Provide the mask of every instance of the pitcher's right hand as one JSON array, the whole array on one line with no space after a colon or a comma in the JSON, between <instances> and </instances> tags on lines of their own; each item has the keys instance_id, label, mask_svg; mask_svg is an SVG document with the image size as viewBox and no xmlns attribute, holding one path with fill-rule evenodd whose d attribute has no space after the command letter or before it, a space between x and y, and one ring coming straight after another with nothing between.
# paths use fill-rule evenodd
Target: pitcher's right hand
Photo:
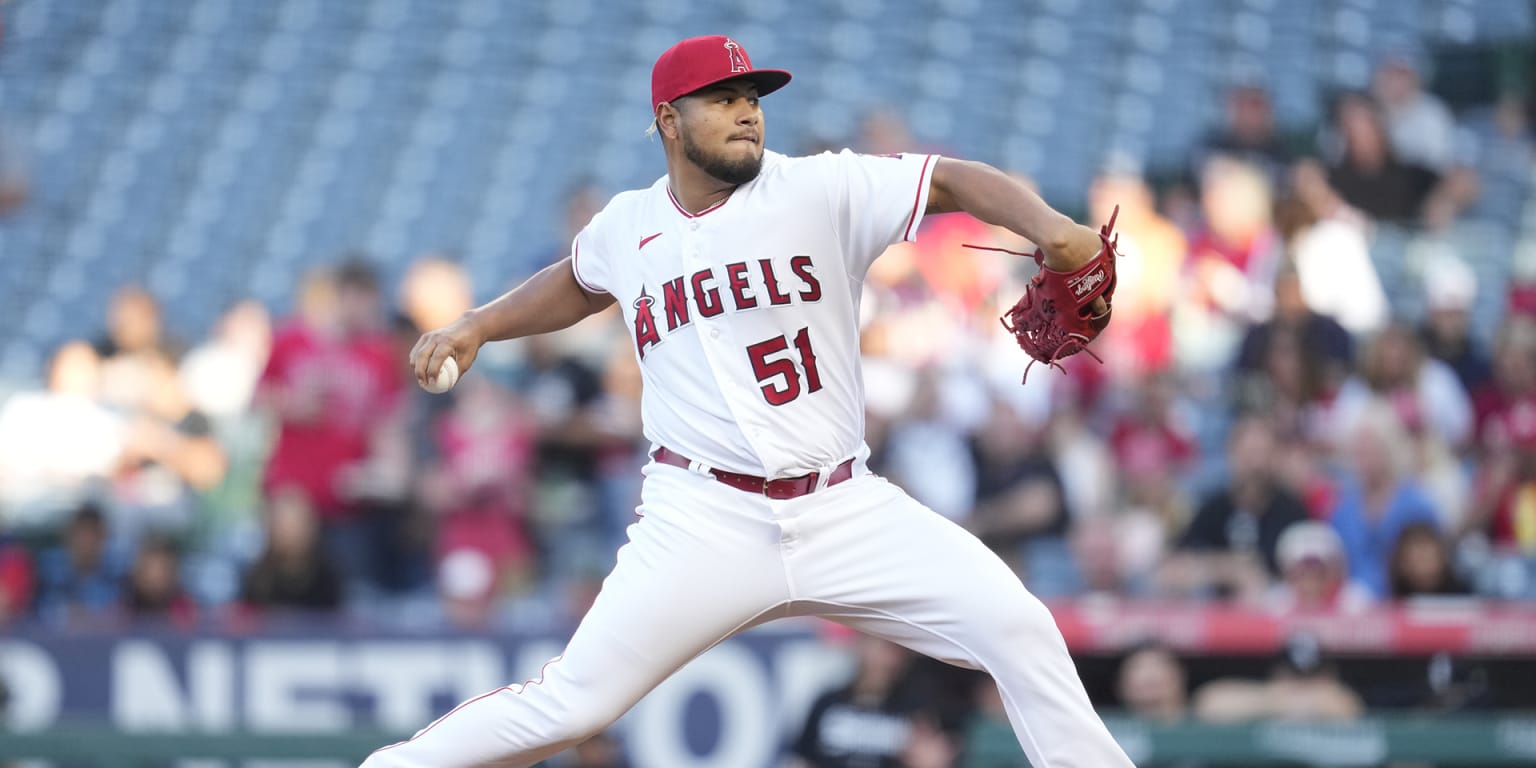
<instances>
[{"instance_id":1,"label":"pitcher's right hand","mask_svg":"<svg viewBox=\"0 0 1536 768\"><path fill-rule=\"evenodd\" d=\"M418 384L425 388L449 356L454 357L461 378L467 372L473 363L484 340L477 329L472 312L467 314L447 326L424 334L413 347L410 356L410 365Z\"/></svg>"}]
</instances>

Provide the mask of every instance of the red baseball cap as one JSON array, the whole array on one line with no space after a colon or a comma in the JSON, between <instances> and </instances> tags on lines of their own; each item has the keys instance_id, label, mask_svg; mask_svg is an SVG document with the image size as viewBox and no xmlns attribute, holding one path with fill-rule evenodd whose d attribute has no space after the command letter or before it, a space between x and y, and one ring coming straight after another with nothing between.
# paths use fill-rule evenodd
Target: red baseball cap
<instances>
[{"instance_id":1,"label":"red baseball cap","mask_svg":"<svg viewBox=\"0 0 1536 768\"><path fill-rule=\"evenodd\" d=\"M757 87L759 96L764 96L786 85L792 77L788 71L769 69L754 69L746 51L737 42L726 36L714 35L685 39L662 53L652 68L652 108L663 102L668 102L716 83L737 78L750 79Z\"/></svg>"}]
</instances>

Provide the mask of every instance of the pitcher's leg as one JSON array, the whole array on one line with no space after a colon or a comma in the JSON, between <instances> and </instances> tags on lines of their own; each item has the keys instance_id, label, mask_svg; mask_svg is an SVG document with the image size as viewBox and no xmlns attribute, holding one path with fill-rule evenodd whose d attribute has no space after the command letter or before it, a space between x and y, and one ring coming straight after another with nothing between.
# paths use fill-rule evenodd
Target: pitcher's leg
<instances>
[{"instance_id":1,"label":"pitcher's leg","mask_svg":"<svg viewBox=\"0 0 1536 768\"><path fill-rule=\"evenodd\" d=\"M547 664L536 680L495 690L460 705L409 740L377 750L364 764L364 768L521 768L558 753L609 725L672 672L731 633L783 612L787 591L771 522L755 520L743 512L722 510L719 499L699 495L691 478L663 477L660 472L647 479L641 520L631 527L630 540L620 551L617 565L561 655ZM725 493L738 493L715 483Z\"/></svg>"},{"instance_id":2,"label":"pitcher's leg","mask_svg":"<svg viewBox=\"0 0 1536 768\"><path fill-rule=\"evenodd\" d=\"M967 531L920 505L895 486L877 478L861 478L828 490L849 492L827 500L831 513L818 525L808 519L804 544L787 562L801 598L812 602L812 607L797 606L797 613L813 612L956 665L984 670L995 678L1016 734L1034 768L1127 768L1132 765L1092 707L1054 620L1041 602L1028 592L1006 564Z\"/></svg>"}]
</instances>

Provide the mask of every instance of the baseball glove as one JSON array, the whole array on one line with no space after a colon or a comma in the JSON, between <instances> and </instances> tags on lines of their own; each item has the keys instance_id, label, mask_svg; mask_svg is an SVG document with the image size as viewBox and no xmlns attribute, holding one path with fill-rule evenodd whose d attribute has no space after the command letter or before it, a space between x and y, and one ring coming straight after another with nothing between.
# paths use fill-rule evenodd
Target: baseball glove
<instances>
[{"instance_id":1,"label":"baseball glove","mask_svg":"<svg viewBox=\"0 0 1536 768\"><path fill-rule=\"evenodd\" d=\"M1039 269L1026 288L1024 295L1000 320L1005 328L1015 335L1018 344L1033 359L1024 374L1025 380L1034 362L1043 362L1052 367L1061 368L1058 360L1085 351L1096 360L1103 361L1086 347L1109 324L1112 296L1116 286L1115 261L1118 256L1118 237L1112 234L1118 211L1117 206L1109 220L1099 231L1103 246L1092 259L1071 272L1059 272L1046 267L1044 251L1038 248L1031 255ZM1093 302L1102 297L1105 303L1102 312L1095 314L1092 309Z\"/></svg>"}]
</instances>

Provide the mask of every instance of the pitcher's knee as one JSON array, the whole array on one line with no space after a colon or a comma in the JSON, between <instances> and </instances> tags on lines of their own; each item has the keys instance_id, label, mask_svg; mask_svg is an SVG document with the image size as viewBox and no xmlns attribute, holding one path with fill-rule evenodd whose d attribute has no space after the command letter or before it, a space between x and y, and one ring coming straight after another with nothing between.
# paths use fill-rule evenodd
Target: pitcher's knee
<instances>
[{"instance_id":1,"label":"pitcher's knee","mask_svg":"<svg viewBox=\"0 0 1536 768\"><path fill-rule=\"evenodd\" d=\"M1058 631L1054 619L1043 603L1031 594L1021 589L997 605L989 616L992 633L1003 638L1017 638L1021 636L1034 636L1044 632L1055 635Z\"/></svg>"}]
</instances>

